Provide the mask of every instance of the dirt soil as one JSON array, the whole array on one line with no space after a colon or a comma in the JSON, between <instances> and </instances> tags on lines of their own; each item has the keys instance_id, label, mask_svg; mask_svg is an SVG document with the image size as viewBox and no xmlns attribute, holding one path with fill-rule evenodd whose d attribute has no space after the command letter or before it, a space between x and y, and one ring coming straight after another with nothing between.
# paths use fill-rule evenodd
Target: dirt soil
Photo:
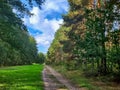
<instances>
[{"instance_id":1,"label":"dirt soil","mask_svg":"<svg viewBox=\"0 0 120 90\"><path fill-rule=\"evenodd\" d=\"M43 71L43 78L45 90L86 90L84 88L80 88L76 87L69 82L69 80L68 80L61 75L61 74L57 72L52 68L49 66L45 66L44 70Z\"/></svg>"}]
</instances>

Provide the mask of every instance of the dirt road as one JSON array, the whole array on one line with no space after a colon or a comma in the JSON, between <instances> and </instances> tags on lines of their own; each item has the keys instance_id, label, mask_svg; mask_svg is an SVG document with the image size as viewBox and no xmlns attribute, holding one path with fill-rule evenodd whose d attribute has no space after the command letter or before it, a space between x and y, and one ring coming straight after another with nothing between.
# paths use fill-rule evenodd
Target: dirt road
<instances>
[{"instance_id":1,"label":"dirt road","mask_svg":"<svg viewBox=\"0 0 120 90\"><path fill-rule=\"evenodd\" d=\"M43 78L44 82L45 90L84 90L86 89L78 88L77 88L70 83L69 80L68 80L61 75L61 74L57 72L52 68L49 66L45 66L45 67L43 71Z\"/></svg>"}]
</instances>

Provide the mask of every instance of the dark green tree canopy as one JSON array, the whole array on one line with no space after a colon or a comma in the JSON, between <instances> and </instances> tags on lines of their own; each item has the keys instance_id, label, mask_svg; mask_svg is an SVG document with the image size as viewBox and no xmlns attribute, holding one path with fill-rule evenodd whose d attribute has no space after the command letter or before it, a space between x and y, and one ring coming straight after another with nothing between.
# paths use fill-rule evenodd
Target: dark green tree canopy
<instances>
[{"instance_id":1,"label":"dark green tree canopy","mask_svg":"<svg viewBox=\"0 0 120 90\"><path fill-rule=\"evenodd\" d=\"M30 9L25 5L30 5L28 6L32 7L34 2L35 3L39 6L40 9L40 5L44 2L41 0L23 0L27 3L25 4L20 0L0 0L0 66L20 65L27 64L32 64L34 62L38 60L38 54L37 50L36 43L35 39L31 36L29 34L26 27L23 23L21 19L21 14L22 16L26 15L30 15ZM20 14L13 13L13 9L17 10Z\"/></svg>"},{"instance_id":2,"label":"dark green tree canopy","mask_svg":"<svg viewBox=\"0 0 120 90\"><path fill-rule=\"evenodd\" d=\"M40 8L41 8L41 4L46 0L1 0L1 2L6 3L12 7L13 8L17 10L22 14L26 14L30 15L29 8L31 8L35 5L36 5Z\"/></svg>"}]
</instances>

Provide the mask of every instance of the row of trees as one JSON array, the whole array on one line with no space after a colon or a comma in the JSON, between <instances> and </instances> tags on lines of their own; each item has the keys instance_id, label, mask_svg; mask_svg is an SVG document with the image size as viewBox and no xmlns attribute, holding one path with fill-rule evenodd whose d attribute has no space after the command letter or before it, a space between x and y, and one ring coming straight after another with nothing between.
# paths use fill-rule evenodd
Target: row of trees
<instances>
[{"instance_id":1,"label":"row of trees","mask_svg":"<svg viewBox=\"0 0 120 90\"><path fill-rule=\"evenodd\" d=\"M115 73L120 73L120 57L119 59L120 53L120 24L119 26L120 20L120 1L118 0L68 0L68 1L70 5L70 10L68 14L63 16L64 22L60 29L56 32L55 37L49 49L47 54L48 58L46 62L49 64L63 64L65 65L67 69L76 69L81 68L86 71L89 72L89 71L98 75L105 75L110 72Z\"/></svg>"},{"instance_id":2,"label":"row of trees","mask_svg":"<svg viewBox=\"0 0 120 90\"><path fill-rule=\"evenodd\" d=\"M39 56L38 58L38 53L36 45L36 43L35 39L31 36L29 34L26 27L23 23L21 19L20 19L24 14L29 15L30 15L30 13L23 3L19 0L1 0L0 3L0 66L17 65L30 64L34 62L38 62ZM41 5L42 2L39 0L35 0L37 4ZM15 9L20 13L18 14L13 13L13 9ZM32 0L28 0L31 6L32 4Z\"/></svg>"}]
</instances>

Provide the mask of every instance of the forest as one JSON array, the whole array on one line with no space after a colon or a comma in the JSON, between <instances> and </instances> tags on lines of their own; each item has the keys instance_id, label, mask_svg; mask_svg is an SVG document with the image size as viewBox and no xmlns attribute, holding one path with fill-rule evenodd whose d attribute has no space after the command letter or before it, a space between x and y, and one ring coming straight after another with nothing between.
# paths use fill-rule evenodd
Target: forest
<instances>
[{"instance_id":1,"label":"forest","mask_svg":"<svg viewBox=\"0 0 120 90\"><path fill-rule=\"evenodd\" d=\"M74 70L83 70L85 75L92 76L98 76L111 75L115 78L114 79L112 78L113 81L120 82L120 77L119 79L120 73L120 1L118 0L68 0L70 7L69 11L67 14L63 15L64 23L60 28L55 34L55 38L51 44L47 53L47 58L46 62L48 65L64 67L69 71Z\"/></svg>"},{"instance_id":2,"label":"forest","mask_svg":"<svg viewBox=\"0 0 120 90\"><path fill-rule=\"evenodd\" d=\"M54 39L51 44L48 50L46 55L38 52L37 43L35 39L29 32L28 27L24 25L24 21L21 20L25 16L31 17L34 14L30 12L34 5L40 9L42 4L44 4L45 0L24 0L8 0L0 0L0 79L0 89L7 90L7 89L14 90L12 89L18 90L16 89L23 90L21 89L28 90L32 90L32 89L36 90L45 88L44 84L45 80L49 80L55 83L62 84L62 88L66 89L70 85L66 86L64 82L60 83L61 79L56 73L54 69L63 75L63 76L70 77L65 80L71 81L71 85L78 87L83 88L81 87L89 88L86 90L99 90L97 88L99 85L102 89L101 90L112 90L120 89L119 85L120 83L120 0L67 0L69 4L69 10L67 14L62 14L63 23L60 27L56 32L54 36ZM107 81L107 85L109 89L106 89L104 85L103 86L103 82ZM99 78L102 82L102 84L97 82ZM92 76L93 81L89 80ZM51 82L46 82L51 85ZM73 82L72 81L78 82L77 84ZM113 84L113 89L110 89L112 86ZM78 88L73 90L79 90ZM64 77L62 78L64 81ZM59 88L61 89L61 85ZM115 84L111 83L114 82Z\"/></svg>"},{"instance_id":3,"label":"forest","mask_svg":"<svg viewBox=\"0 0 120 90\"><path fill-rule=\"evenodd\" d=\"M30 16L31 14L29 10L24 3L23 3L19 0L0 0L0 67L4 66L8 66L19 65L31 64L35 62L39 62L40 64L39 56L42 54L38 55L38 52L35 39L30 35L26 27L21 19L24 15L26 15ZM33 1L40 7L43 2L42 0L27 0L27 6L28 4L31 8L33 5ZM19 13L13 13L13 9L14 9Z\"/></svg>"}]
</instances>

